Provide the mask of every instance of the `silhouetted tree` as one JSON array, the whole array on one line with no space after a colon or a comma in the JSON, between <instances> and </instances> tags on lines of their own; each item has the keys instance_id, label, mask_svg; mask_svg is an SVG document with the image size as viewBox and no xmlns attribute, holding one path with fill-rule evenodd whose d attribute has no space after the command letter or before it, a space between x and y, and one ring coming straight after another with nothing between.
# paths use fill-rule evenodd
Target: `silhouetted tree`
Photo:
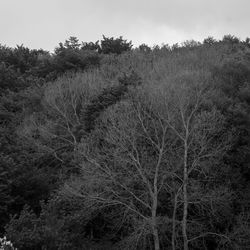
<instances>
[{"instance_id":1,"label":"silhouetted tree","mask_svg":"<svg viewBox=\"0 0 250 250\"><path fill-rule=\"evenodd\" d=\"M120 37L115 39L116 38L110 37L112 38L108 38L103 35L103 40L101 40L101 45L100 52L104 54L109 54L113 53L116 54L120 54L127 51L130 51L133 45L132 46L132 41L128 42L127 41L126 39L125 41L121 35Z\"/></svg>"}]
</instances>

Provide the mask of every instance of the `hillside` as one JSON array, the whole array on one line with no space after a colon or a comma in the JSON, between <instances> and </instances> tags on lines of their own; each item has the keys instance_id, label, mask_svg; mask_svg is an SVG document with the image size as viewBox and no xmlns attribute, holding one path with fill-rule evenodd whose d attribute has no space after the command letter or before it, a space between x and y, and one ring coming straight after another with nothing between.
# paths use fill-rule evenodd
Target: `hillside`
<instances>
[{"instance_id":1,"label":"hillside","mask_svg":"<svg viewBox=\"0 0 250 250\"><path fill-rule=\"evenodd\" d=\"M20 45L15 48L0 45L0 236L7 236L19 250L66 249L156 249L208 249L243 250L250 248L250 213L250 39L242 41L229 34L218 41L210 37L203 42L187 41L182 44L156 46L151 48L144 44L134 49L132 43L122 38L104 38L100 42L80 43L77 38L71 37L57 47L53 53L42 50L33 50Z\"/></svg>"}]
</instances>

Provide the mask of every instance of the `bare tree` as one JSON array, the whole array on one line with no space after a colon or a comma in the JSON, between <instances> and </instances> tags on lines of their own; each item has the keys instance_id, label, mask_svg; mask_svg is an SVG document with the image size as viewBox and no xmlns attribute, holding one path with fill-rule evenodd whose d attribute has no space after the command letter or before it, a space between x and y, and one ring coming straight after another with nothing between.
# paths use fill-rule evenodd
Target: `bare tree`
<instances>
[{"instance_id":1,"label":"bare tree","mask_svg":"<svg viewBox=\"0 0 250 250\"><path fill-rule=\"evenodd\" d=\"M202 110L203 101L207 92L204 76L191 73L157 86L147 85L133 92L127 100L115 105L107 110L100 119L100 125L79 148L79 153L82 157L83 174L82 179L68 184L66 188L70 192L92 202L96 202L109 206L121 206L125 208L150 226L154 242L154 249L160 249L160 227L162 215L158 213L160 195L164 192L173 197L172 213L164 213L165 226L169 227L172 232L172 250L176 249L176 226L181 227L183 242L182 247L187 250L189 242L193 241L195 238L188 228L189 222L188 217L190 204L205 202L209 203L213 197L204 197L201 190L192 190L193 182L198 182L202 175L206 173L205 163L223 154L227 144L223 139L223 116L217 111L212 109ZM182 213L182 218L178 220L180 212ZM202 174L196 177L196 171Z\"/></svg>"},{"instance_id":2,"label":"bare tree","mask_svg":"<svg viewBox=\"0 0 250 250\"><path fill-rule=\"evenodd\" d=\"M167 164L167 147L171 147L167 141L168 125L153 113L153 107L150 103L134 102L125 101L110 109L102 118L102 127L101 132L103 137L102 146L97 146L96 142L89 141L82 145L81 152L86 160L83 164L83 178L82 185L92 182L97 183L103 188L96 194L88 192L84 193L81 188L80 195L86 198L90 198L101 203L112 205L120 205L128 209L144 221L150 226L154 241L154 249L160 249L160 243L158 227L158 216L157 212L158 204L158 196L168 173L162 167ZM68 186L68 190L79 190L79 188Z\"/></svg>"},{"instance_id":3,"label":"bare tree","mask_svg":"<svg viewBox=\"0 0 250 250\"><path fill-rule=\"evenodd\" d=\"M53 82L48 83L44 88L44 90L42 102L43 108L42 112L33 113L26 117L19 129L20 133L20 136L24 137L29 140L41 150L41 151L53 154L58 160L62 161L60 155L63 152L75 151L81 138L80 132L84 126L81 117L83 108L89 103L91 98L97 93L103 89L104 84L98 71L89 72L65 75Z\"/></svg>"},{"instance_id":4,"label":"bare tree","mask_svg":"<svg viewBox=\"0 0 250 250\"><path fill-rule=\"evenodd\" d=\"M218 111L211 109L206 111L202 110L203 101L209 99L209 91L207 88L206 82L202 75L191 74L182 76L175 82L175 86L170 83L166 92L164 92L165 106L165 112L160 116L173 132L180 143L182 150L180 154L180 164L182 167L182 177L178 176L182 184L178 187L174 197L173 219L172 236L172 249L176 249L175 242L176 216L179 200L183 204L182 215L182 225L183 249L188 250L188 243L193 240L188 239L188 208L190 203L200 202L201 198L195 201L189 198L195 196L194 191L188 190L190 186L190 178L195 172L206 173L204 162L221 158L225 152L229 145L229 134L225 134L224 125L224 118ZM200 189L196 194L196 198L203 195ZM205 201L211 202L211 197ZM191 181L200 181L195 178ZM213 197L215 200L219 197Z\"/></svg>"}]
</instances>

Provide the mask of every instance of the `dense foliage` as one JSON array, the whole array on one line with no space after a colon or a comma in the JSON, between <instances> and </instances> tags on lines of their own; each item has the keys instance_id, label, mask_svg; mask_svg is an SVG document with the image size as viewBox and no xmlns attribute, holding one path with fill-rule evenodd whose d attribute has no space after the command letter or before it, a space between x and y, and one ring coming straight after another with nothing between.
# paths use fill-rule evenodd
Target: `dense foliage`
<instances>
[{"instance_id":1,"label":"dense foliage","mask_svg":"<svg viewBox=\"0 0 250 250\"><path fill-rule=\"evenodd\" d=\"M227 34L220 42L209 36L203 43L187 41L180 45L150 47L144 44L132 49L132 43L122 38L108 38L104 36L102 41L80 43L77 38L72 37L57 46L53 54L43 50L32 50L23 46L12 48L0 45L0 237L6 236L19 250L66 249L186 249L233 249L245 250L250 248L250 164L250 39L242 40Z\"/></svg>"}]
</instances>

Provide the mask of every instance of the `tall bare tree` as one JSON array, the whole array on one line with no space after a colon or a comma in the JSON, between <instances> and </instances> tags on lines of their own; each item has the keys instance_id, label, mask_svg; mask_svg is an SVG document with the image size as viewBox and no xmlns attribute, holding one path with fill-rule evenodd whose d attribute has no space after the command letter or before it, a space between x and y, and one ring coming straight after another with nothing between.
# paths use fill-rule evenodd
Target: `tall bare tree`
<instances>
[{"instance_id":1,"label":"tall bare tree","mask_svg":"<svg viewBox=\"0 0 250 250\"><path fill-rule=\"evenodd\" d=\"M176 215L179 201L183 204L182 213L182 225L183 249L188 250L188 245L191 240L188 236L188 208L190 203L200 203L201 200L209 202L213 199L218 199L218 197L200 198L204 195L201 190L195 191L190 187L206 175L206 169L209 165L208 162L222 157L229 145L230 141L229 133L225 134L224 123L224 119L221 113L205 105L204 100L209 99L210 90L207 87L206 78L202 75L191 72L180 76L175 81L175 85L169 83L167 91L163 92L163 96L165 108L165 113L161 114L162 119L172 131L180 144L181 152L178 152L180 162L175 166L176 174L181 181L181 185L177 189L174 195L173 220L172 233L172 249L176 249L175 239L176 221ZM178 170L177 165L181 166L181 171ZM207 110L202 110L205 106ZM196 172L200 172L198 177ZM196 177L191 177L196 175Z\"/></svg>"},{"instance_id":2,"label":"tall bare tree","mask_svg":"<svg viewBox=\"0 0 250 250\"><path fill-rule=\"evenodd\" d=\"M160 249L157 212L158 204L158 195L165 176L162 171L164 161L166 145L167 126L159 120L148 110L139 103L135 104L127 102L123 102L108 111L102 119L103 132L101 131L104 140L93 147L91 141L82 144L81 153L83 153L85 161L83 168L84 180L81 184L93 182L101 189L98 193L86 192L79 192L83 197L92 199L105 204L114 205L120 205L132 212L150 226L154 241L154 245L156 250Z\"/></svg>"}]
</instances>

